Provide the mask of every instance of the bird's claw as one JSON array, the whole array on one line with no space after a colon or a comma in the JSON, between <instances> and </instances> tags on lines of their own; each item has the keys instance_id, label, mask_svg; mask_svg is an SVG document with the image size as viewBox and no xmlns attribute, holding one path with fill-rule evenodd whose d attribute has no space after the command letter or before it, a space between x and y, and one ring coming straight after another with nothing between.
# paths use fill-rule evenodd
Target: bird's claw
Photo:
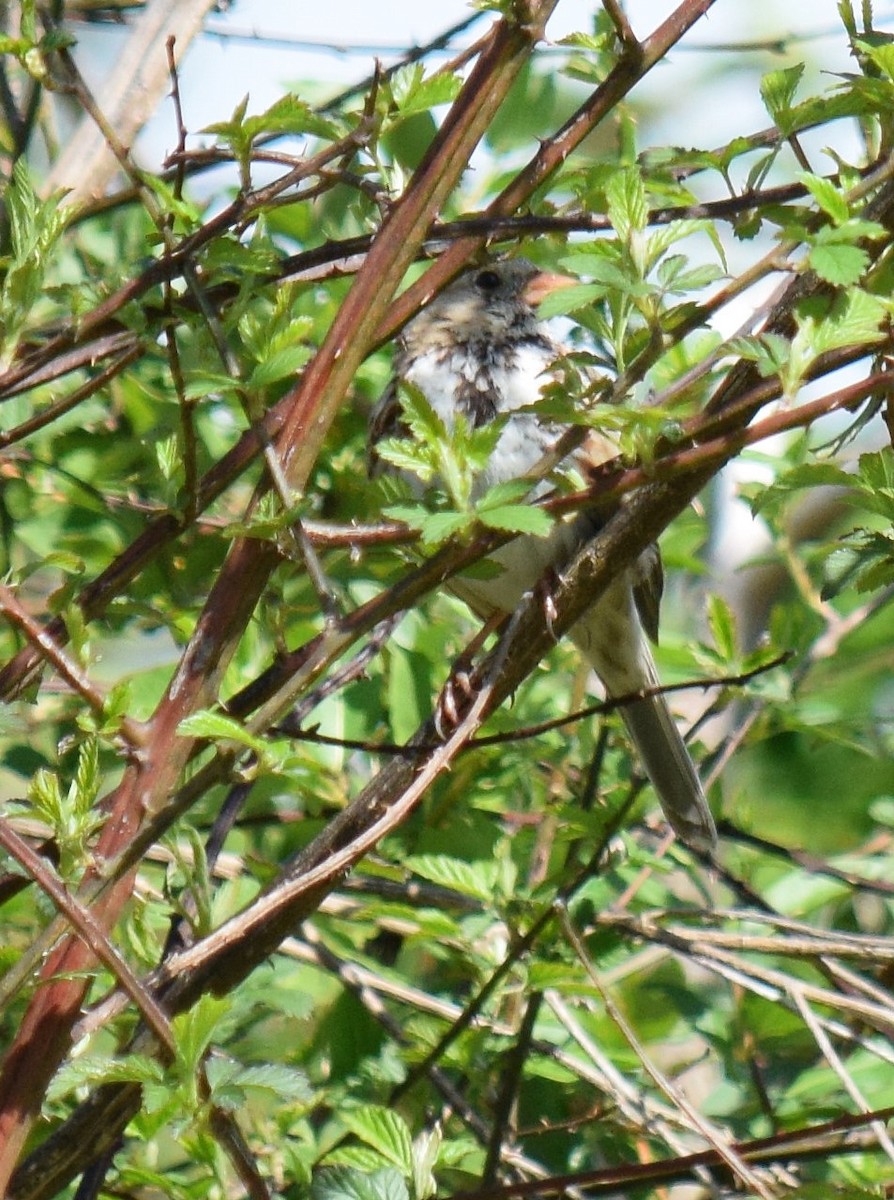
<instances>
[{"instance_id":1,"label":"bird's claw","mask_svg":"<svg viewBox=\"0 0 894 1200\"><path fill-rule=\"evenodd\" d=\"M459 663L455 667L450 676L445 683L436 705L433 717L435 727L438 737L443 740L447 739L460 723L465 711L477 693L477 684L474 673L465 663Z\"/></svg>"},{"instance_id":2,"label":"bird's claw","mask_svg":"<svg viewBox=\"0 0 894 1200\"><path fill-rule=\"evenodd\" d=\"M554 641L559 642L560 636L555 632L554 623L558 615L554 593L559 580L554 568L548 568L535 586L534 594L541 604L546 628Z\"/></svg>"}]
</instances>

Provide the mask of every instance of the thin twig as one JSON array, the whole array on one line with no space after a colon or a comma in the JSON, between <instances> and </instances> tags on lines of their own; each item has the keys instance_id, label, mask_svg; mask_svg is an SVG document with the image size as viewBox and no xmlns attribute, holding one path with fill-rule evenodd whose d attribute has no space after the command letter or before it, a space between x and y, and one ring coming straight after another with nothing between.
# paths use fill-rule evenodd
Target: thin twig
<instances>
[{"instance_id":1,"label":"thin twig","mask_svg":"<svg viewBox=\"0 0 894 1200\"><path fill-rule=\"evenodd\" d=\"M607 1013L637 1057L645 1070L664 1094L674 1103L747 1188L764 1200L774 1200L774 1195L740 1155L733 1144L706 1121L680 1090L649 1056L632 1027L605 988L592 963L590 956L569 917L565 906L561 905L557 912L557 917L565 935L578 957L590 980L599 993Z\"/></svg>"}]
</instances>

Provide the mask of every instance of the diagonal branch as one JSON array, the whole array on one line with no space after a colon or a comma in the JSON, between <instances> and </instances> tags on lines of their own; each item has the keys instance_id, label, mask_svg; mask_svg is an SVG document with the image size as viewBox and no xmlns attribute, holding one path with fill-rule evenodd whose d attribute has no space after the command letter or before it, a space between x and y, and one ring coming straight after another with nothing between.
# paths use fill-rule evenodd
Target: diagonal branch
<instances>
[{"instance_id":1,"label":"diagonal branch","mask_svg":"<svg viewBox=\"0 0 894 1200\"><path fill-rule=\"evenodd\" d=\"M318 354L286 404L286 421L277 445L290 487L302 489L330 424L357 368L367 353L393 293L506 93L540 37L556 0L530 0L525 23L502 19L482 42L479 58L406 192L384 224L341 311ZM220 681L277 559L275 547L245 540L235 544L212 590L194 635L168 689L149 723L147 744L138 761L130 764L116 793L108 799L109 816L96 847L97 869L132 839L145 817L163 806L190 754L191 740L177 736L182 718L216 698ZM0 1191L5 1189L29 1130L36 1120L47 1084L65 1054L87 984L81 975L93 957L80 941L68 939L49 957L40 975L46 985L35 994L6 1059L0 1082ZM95 909L100 925L109 929L129 895L132 879L129 874L102 896Z\"/></svg>"}]
</instances>

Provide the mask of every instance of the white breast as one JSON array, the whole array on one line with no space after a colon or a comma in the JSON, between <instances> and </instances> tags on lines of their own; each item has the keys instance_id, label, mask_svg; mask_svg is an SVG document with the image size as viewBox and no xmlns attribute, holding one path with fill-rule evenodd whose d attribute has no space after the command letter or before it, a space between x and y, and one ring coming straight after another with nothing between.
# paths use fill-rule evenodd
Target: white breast
<instances>
[{"instance_id":1,"label":"white breast","mask_svg":"<svg viewBox=\"0 0 894 1200\"><path fill-rule=\"evenodd\" d=\"M542 423L531 413L519 413L506 423L490 463L479 481L479 493L496 483L520 477L533 468L557 439L560 431ZM510 368L491 366L487 377L498 411L504 413L534 405L541 397L543 389L551 380L550 370L555 354L544 347L523 344L514 351ZM456 408L457 378L470 382L480 381L480 366L472 356L460 352L446 358L440 351L417 356L407 371L407 379L421 390L440 418L451 428Z\"/></svg>"}]
</instances>

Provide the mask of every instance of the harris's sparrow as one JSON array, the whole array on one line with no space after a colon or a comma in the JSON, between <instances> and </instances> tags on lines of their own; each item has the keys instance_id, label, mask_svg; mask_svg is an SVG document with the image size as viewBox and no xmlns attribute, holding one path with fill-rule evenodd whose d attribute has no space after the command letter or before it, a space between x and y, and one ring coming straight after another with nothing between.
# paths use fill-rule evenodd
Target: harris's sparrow
<instances>
[{"instance_id":1,"label":"harris's sparrow","mask_svg":"<svg viewBox=\"0 0 894 1200\"><path fill-rule=\"evenodd\" d=\"M510 412L495 447L477 481L479 490L528 474L554 446L563 430L528 411L540 398L544 387L556 379L555 364L562 351L537 313L538 303L556 287L570 282L520 260L495 262L464 274L409 322L398 339L394 380L378 405L371 425L371 452L374 460L376 441L401 429L400 380L419 389L449 429L460 412L474 428ZM571 638L597 673L610 697L654 690L659 683L646 635L657 639L662 573L657 547L652 546L631 567L623 571L570 631ZM682 839L699 848L710 848L717 839L713 820L691 759L662 695L652 695L627 702L621 713L670 824ZM602 524L606 515L585 512L555 525L548 537L517 536L491 555L502 571L489 579L455 580L455 590L482 616L511 612L548 569L561 569ZM593 434L573 455L582 472L611 455L605 439Z\"/></svg>"}]
</instances>

